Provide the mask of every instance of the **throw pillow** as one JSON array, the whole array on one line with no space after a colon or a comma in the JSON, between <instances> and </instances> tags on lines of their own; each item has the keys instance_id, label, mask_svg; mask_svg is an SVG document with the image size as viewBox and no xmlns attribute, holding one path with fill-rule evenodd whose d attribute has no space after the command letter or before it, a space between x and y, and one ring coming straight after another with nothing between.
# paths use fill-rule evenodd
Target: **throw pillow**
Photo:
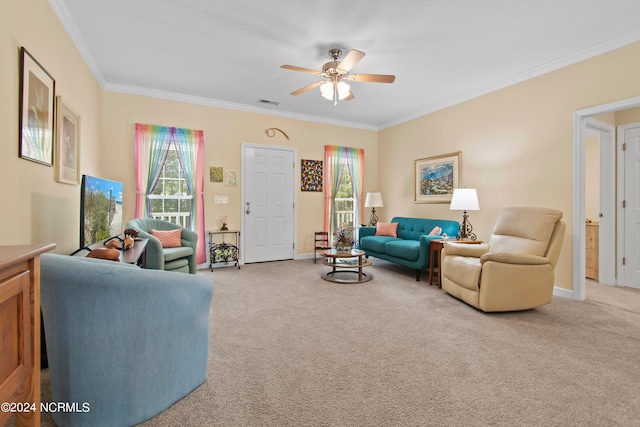
<instances>
[{"instance_id":1,"label":"throw pillow","mask_svg":"<svg viewBox=\"0 0 640 427\"><path fill-rule=\"evenodd\" d=\"M150 234L159 239L158 240L161 242L163 248L181 247L181 239L182 229L179 229L164 231L152 229Z\"/></svg>"},{"instance_id":2,"label":"throw pillow","mask_svg":"<svg viewBox=\"0 0 640 427\"><path fill-rule=\"evenodd\" d=\"M384 236L397 237L397 230L398 224L397 222L393 223L388 223L378 222L375 234L377 236Z\"/></svg>"},{"instance_id":3,"label":"throw pillow","mask_svg":"<svg viewBox=\"0 0 640 427\"><path fill-rule=\"evenodd\" d=\"M430 236L435 236L440 235L442 231L441 227L437 226L435 226L429 233Z\"/></svg>"}]
</instances>

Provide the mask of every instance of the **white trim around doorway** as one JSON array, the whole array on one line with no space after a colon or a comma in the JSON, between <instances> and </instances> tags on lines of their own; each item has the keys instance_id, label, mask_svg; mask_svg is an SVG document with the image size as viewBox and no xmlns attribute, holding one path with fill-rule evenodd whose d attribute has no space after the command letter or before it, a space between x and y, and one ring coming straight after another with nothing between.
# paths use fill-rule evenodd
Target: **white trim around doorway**
<instances>
[{"instance_id":1,"label":"white trim around doorway","mask_svg":"<svg viewBox=\"0 0 640 427\"><path fill-rule=\"evenodd\" d=\"M575 300L584 300L586 296L585 263L585 222L586 218L585 207L585 146L584 142L587 130L587 121L589 117L631 108L640 107L640 96L575 111L573 119L573 234L572 275L572 289L570 297ZM555 288L554 294L561 296L570 296L566 289Z\"/></svg>"}]
</instances>

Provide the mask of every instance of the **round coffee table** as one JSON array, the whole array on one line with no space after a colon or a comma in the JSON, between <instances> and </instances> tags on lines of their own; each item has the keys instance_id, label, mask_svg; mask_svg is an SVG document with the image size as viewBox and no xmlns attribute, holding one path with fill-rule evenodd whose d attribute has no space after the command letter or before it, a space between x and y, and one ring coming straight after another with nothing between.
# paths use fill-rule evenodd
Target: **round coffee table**
<instances>
[{"instance_id":1,"label":"round coffee table","mask_svg":"<svg viewBox=\"0 0 640 427\"><path fill-rule=\"evenodd\" d=\"M365 252L361 250L356 249L346 252L339 252L332 249L320 251L320 254L324 257L323 264L332 268L332 271L324 273L321 277L325 280L340 283L361 283L366 282L372 279L372 275L363 272L363 268L373 264L369 259L364 258Z\"/></svg>"}]
</instances>

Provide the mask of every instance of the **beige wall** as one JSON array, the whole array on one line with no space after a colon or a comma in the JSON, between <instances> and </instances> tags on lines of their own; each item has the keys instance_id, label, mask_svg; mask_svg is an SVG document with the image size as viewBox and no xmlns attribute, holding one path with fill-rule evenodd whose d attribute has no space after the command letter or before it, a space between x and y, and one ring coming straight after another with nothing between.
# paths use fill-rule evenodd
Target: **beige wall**
<instances>
[{"instance_id":1,"label":"beige wall","mask_svg":"<svg viewBox=\"0 0 640 427\"><path fill-rule=\"evenodd\" d=\"M379 168L379 183L386 203L381 213L386 218L400 214L436 218L459 219L461 213L449 211L446 204L413 204L413 163L416 158L428 157L462 150L462 186L477 188L481 210L470 214L470 220L480 240L489 238L498 210L507 206L543 206L563 210L568 229L557 271L556 286L572 290L572 247L573 111L640 95L640 42L632 45L489 94L381 131L379 155L384 161Z\"/></svg>"},{"instance_id":2,"label":"beige wall","mask_svg":"<svg viewBox=\"0 0 640 427\"><path fill-rule=\"evenodd\" d=\"M241 172L241 146L243 142L273 146L292 147L297 150L296 170L295 174L297 202L297 233L296 254L313 253L313 232L323 230L323 192L300 192L300 159L322 160L324 156L324 145L329 144L364 148L366 160L365 179L365 191L374 191L377 184L378 149L377 132L329 125L259 114L111 92L104 92L104 132L103 139L108 148L104 153L104 174L106 178L122 181L124 185L124 221L134 217L135 181L133 167L133 146L136 122L199 129L204 130L205 146L205 228L210 229L220 229L220 216L226 214L229 228L241 228L241 182L235 187L228 187L220 183L210 183L208 177L209 166L217 166L237 171L239 179ZM277 131L274 137L268 137L264 130L272 127L281 129L290 137L289 141ZM229 205L213 204L214 196L228 196Z\"/></svg>"},{"instance_id":3,"label":"beige wall","mask_svg":"<svg viewBox=\"0 0 640 427\"><path fill-rule=\"evenodd\" d=\"M360 130L264 115L102 91L45 0L4 1L0 6L0 132L1 137L0 178L6 183L5 198L11 206L0 215L1 244L56 241L60 252L69 252L77 247L78 233L79 187L55 183L53 169L18 158L18 54L20 46L25 46L56 79L57 91L81 116L82 172L123 181L125 185L125 220L133 216L134 187L132 166L134 123L138 122L203 129L206 143L205 167L219 166L240 171L240 144L244 142L296 147L298 159L322 159L324 144L350 145L365 148L367 160L365 191L381 190L386 207L378 209L382 221L397 215L460 219L460 212L449 211L447 204L413 204L413 160L458 151L462 152L462 186L478 188L481 209L469 216L479 239L488 239L500 207L521 205L548 206L562 210L569 227L557 272L557 285L571 290L572 220L572 118L576 110L640 95L640 43L635 44L378 132ZM228 215L230 227L238 227L240 220L240 187L233 188L207 182L205 186L206 228L218 228L220 215ZM322 194L298 192L298 254L311 252L313 231L322 228ZM279 135L269 139L263 131L269 127L279 127L291 136L290 142ZM229 195L229 206L213 205L214 195ZM620 113L619 123L638 120Z\"/></svg>"},{"instance_id":4,"label":"beige wall","mask_svg":"<svg viewBox=\"0 0 640 427\"><path fill-rule=\"evenodd\" d=\"M4 204L0 214L0 245L56 242L57 252L68 253L76 249L79 243L79 186L56 183L53 168L18 158L19 88L19 73L20 47L24 46L35 58L56 80L56 94L61 96L71 107L81 115L81 162L83 173L101 174L101 162L97 150L101 135L102 91L46 0L0 1L0 179Z\"/></svg>"},{"instance_id":5,"label":"beige wall","mask_svg":"<svg viewBox=\"0 0 640 427\"><path fill-rule=\"evenodd\" d=\"M2 155L0 159L0 179L6 184L3 194L12 205L0 214L0 245L54 242L58 245L57 252L69 253L78 248L79 232L80 186L57 183L54 178L54 169L18 158L18 122L19 48L24 45L56 80L56 91L81 117L81 173L122 181L124 185L124 221L134 217L135 187L133 165L134 124L138 122L201 129L205 132L205 168L219 166L240 172L241 142L292 147L297 149L296 188L299 188L299 159L323 160L325 144L364 147L367 160L365 191L375 191L377 184L377 132L342 127L211 107L103 91L98 84L46 0L24 0L0 3L0 102L0 134L2 138ZM206 229L218 228L220 215L228 215L229 227L240 227L240 187L229 187L205 181ZM297 191L297 254L312 253L314 231L322 229L323 193ZM264 132L270 127L282 128L290 137L289 142L278 133L271 139ZM229 205L213 205L214 195L229 196Z\"/></svg>"}]
</instances>

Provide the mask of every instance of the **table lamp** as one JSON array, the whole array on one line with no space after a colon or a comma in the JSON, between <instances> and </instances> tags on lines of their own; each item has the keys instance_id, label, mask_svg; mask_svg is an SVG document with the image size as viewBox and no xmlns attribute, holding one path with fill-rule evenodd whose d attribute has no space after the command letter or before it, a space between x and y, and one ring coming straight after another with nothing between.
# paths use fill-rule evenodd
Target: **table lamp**
<instances>
[{"instance_id":1,"label":"table lamp","mask_svg":"<svg viewBox=\"0 0 640 427\"><path fill-rule=\"evenodd\" d=\"M473 228L469 222L467 212L469 210L479 210L479 204L476 189L462 188L454 189L454 190L450 206L450 210L463 210L463 220L456 238L458 240L469 239L474 241L477 239L476 235L472 232Z\"/></svg>"},{"instance_id":2,"label":"table lamp","mask_svg":"<svg viewBox=\"0 0 640 427\"><path fill-rule=\"evenodd\" d=\"M365 201L365 207L371 207L372 209L370 220L368 225L375 227L378 221L375 211L375 207L384 207L382 197L380 192L373 192L371 193L367 193Z\"/></svg>"}]
</instances>

